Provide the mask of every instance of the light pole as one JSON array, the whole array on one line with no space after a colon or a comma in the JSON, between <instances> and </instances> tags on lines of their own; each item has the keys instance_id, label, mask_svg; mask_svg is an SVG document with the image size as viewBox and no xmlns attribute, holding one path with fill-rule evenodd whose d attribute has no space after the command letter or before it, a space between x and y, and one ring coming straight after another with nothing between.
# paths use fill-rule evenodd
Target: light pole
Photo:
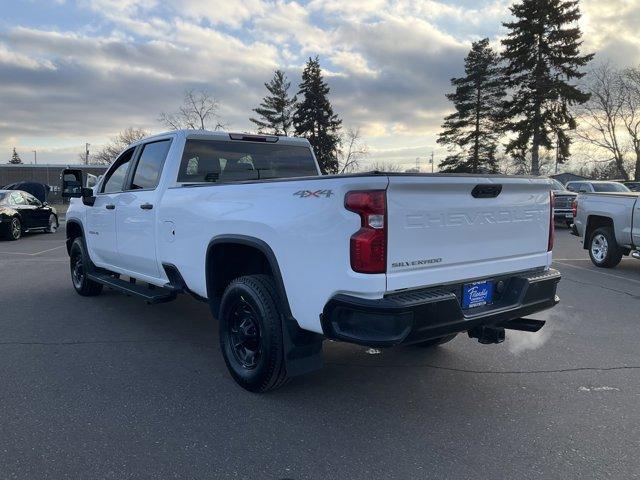
<instances>
[{"instance_id":1,"label":"light pole","mask_svg":"<svg viewBox=\"0 0 640 480\"><path fill-rule=\"evenodd\" d=\"M85 143L85 165L88 165L89 152L89 148L90 144L89 143Z\"/></svg>"},{"instance_id":2,"label":"light pole","mask_svg":"<svg viewBox=\"0 0 640 480\"><path fill-rule=\"evenodd\" d=\"M34 156L34 164L38 165L37 164L37 151L35 150L33 150Z\"/></svg>"},{"instance_id":3,"label":"light pole","mask_svg":"<svg viewBox=\"0 0 640 480\"><path fill-rule=\"evenodd\" d=\"M430 157L431 169L431 173L434 173L434 153L432 150Z\"/></svg>"}]
</instances>

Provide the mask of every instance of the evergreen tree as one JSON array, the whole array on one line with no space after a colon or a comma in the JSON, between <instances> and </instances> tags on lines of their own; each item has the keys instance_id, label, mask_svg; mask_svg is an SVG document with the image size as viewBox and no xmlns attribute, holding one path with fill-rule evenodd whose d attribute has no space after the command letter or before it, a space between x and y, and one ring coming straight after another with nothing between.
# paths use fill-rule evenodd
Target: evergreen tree
<instances>
[{"instance_id":1,"label":"evergreen tree","mask_svg":"<svg viewBox=\"0 0 640 480\"><path fill-rule=\"evenodd\" d=\"M569 155L569 139L564 130L573 127L575 123L567 105L583 104L590 96L569 82L584 76L580 69L590 61L594 54L580 55L581 32L575 23L581 18L577 0L522 0L510 8L514 21L502 24L510 30L502 43L504 47L503 57L506 62L505 73L508 79L508 85L513 91L513 97L505 103L505 116L509 119L505 127L516 135L507 145L507 153L525 150L531 145L531 174L539 174L540 147L551 149L555 140L559 160L564 161Z\"/></svg>"},{"instance_id":2,"label":"evergreen tree","mask_svg":"<svg viewBox=\"0 0 640 480\"><path fill-rule=\"evenodd\" d=\"M313 147L321 169L323 173L338 173L339 130L342 122L334 112L328 98L329 88L323 79L318 57L316 55L315 59L309 58L302 75L302 80L298 94L301 99L296 105L296 110L293 117L296 135L306 137Z\"/></svg>"},{"instance_id":3,"label":"evergreen tree","mask_svg":"<svg viewBox=\"0 0 640 480\"><path fill-rule=\"evenodd\" d=\"M437 142L446 146L451 153L440 165L443 172L461 172L476 173L488 171L494 173L499 169L495 155L499 130L499 119L501 104L505 90L499 63L499 56L489 47L489 40L485 39L472 43L472 47L465 60L465 77L450 79L456 91L445 96L453 102L456 111L446 117Z\"/></svg>"},{"instance_id":4,"label":"evergreen tree","mask_svg":"<svg viewBox=\"0 0 640 480\"><path fill-rule=\"evenodd\" d=\"M21 164L23 163L19 155L16 151L15 147L14 146L13 151L11 158L8 163L11 164Z\"/></svg>"},{"instance_id":5,"label":"evergreen tree","mask_svg":"<svg viewBox=\"0 0 640 480\"><path fill-rule=\"evenodd\" d=\"M276 70L271 81L264 84L270 95L265 96L259 107L252 110L259 115L258 119L250 117L250 121L257 125L259 133L266 133L276 135L289 135L293 122L292 115L296 100L296 97L290 98L288 92L291 83L287 81L285 73L280 70Z\"/></svg>"}]
</instances>

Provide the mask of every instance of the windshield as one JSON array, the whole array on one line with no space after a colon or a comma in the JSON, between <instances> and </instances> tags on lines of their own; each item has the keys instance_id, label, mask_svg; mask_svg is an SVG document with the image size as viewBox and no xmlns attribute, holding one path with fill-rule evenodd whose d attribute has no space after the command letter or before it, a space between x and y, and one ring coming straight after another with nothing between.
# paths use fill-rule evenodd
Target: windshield
<instances>
[{"instance_id":1,"label":"windshield","mask_svg":"<svg viewBox=\"0 0 640 480\"><path fill-rule=\"evenodd\" d=\"M622 184L614 182L608 182L604 183L592 183L595 192L631 192L628 188Z\"/></svg>"},{"instance_id":2,"label":"windshield","mask_svg":"<svg viewBox=\"0 0 640 480\"><path fill-rule=\"evenodd\" d=\"M8 193L4 192L3 192L1 193L0 194L0 204L5 204L8 197Z\"/></svg>"},{"instance_id":3,"label":"windshield","mask_svg":"<svg viewBox=\"0 0 640 480\"><path fill-rule=\"evenodd\" d=\"M181 182L197 183L204 182L228 182L267 179L313 176L319 175L310 147L302 146L235 141L205 140L187 140L184 151L177 180Z\"/></svg>"}]
</instances>

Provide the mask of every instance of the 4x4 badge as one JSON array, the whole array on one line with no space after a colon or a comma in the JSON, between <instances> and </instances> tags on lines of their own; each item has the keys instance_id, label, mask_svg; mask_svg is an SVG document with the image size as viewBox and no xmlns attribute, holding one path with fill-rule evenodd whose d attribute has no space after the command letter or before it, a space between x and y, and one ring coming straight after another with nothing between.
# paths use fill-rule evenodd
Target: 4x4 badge
<instances>
[{"instance_id":1,"label":"4x4 badge","mask_svg":"<svg viewBox=\"0 0 640 480\"><path fill-rule=\"evenodd\" d=\"M295 196L299 196L300 198L321 197L329 198L333 195L333 191L324 189L322 190L311 191L307 190L302 190L298 191L293 194Z\"/></svg>"}]
</instances>

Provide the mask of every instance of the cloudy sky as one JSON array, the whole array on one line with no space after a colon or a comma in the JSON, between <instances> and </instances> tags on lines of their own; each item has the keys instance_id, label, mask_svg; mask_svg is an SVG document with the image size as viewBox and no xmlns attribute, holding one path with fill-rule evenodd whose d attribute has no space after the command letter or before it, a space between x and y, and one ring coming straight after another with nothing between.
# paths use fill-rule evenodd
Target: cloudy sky
<instances>
[{"instance_id":1,"label":"cloudy sky","mask_svg":"<svg viewBox=\"0 0 640 480\"><path fill-rule=\"evenodd\" d=\"M464 57L472 41L487 36L497 45L505 32L500 22L509 19L508 0L313 0L309 1L251 0L3 0L0 21L0 163L7 161L14 145L25 161L30 162L36 149L39 163L74 163L88 141L95 149L125 127L134 126L156 131L164 130L157 120L159 112L176 109L186 89L208 89L220 101L222 118L234 132L251 130L248 117L265 92L263 84L277 68L284 69L295 87L307 57L318 54L331 88L331 101L346 126L359 127L371 149L370 160L384 160L411 166L435 150L436 160L445 154L434 142L442 119L450 107L443 95L449 90L449 79L460 74ZM582 0L584 51L597 52L596 60L622 65L640 64L640 0Z\"/></svg>"}]
</instances>

